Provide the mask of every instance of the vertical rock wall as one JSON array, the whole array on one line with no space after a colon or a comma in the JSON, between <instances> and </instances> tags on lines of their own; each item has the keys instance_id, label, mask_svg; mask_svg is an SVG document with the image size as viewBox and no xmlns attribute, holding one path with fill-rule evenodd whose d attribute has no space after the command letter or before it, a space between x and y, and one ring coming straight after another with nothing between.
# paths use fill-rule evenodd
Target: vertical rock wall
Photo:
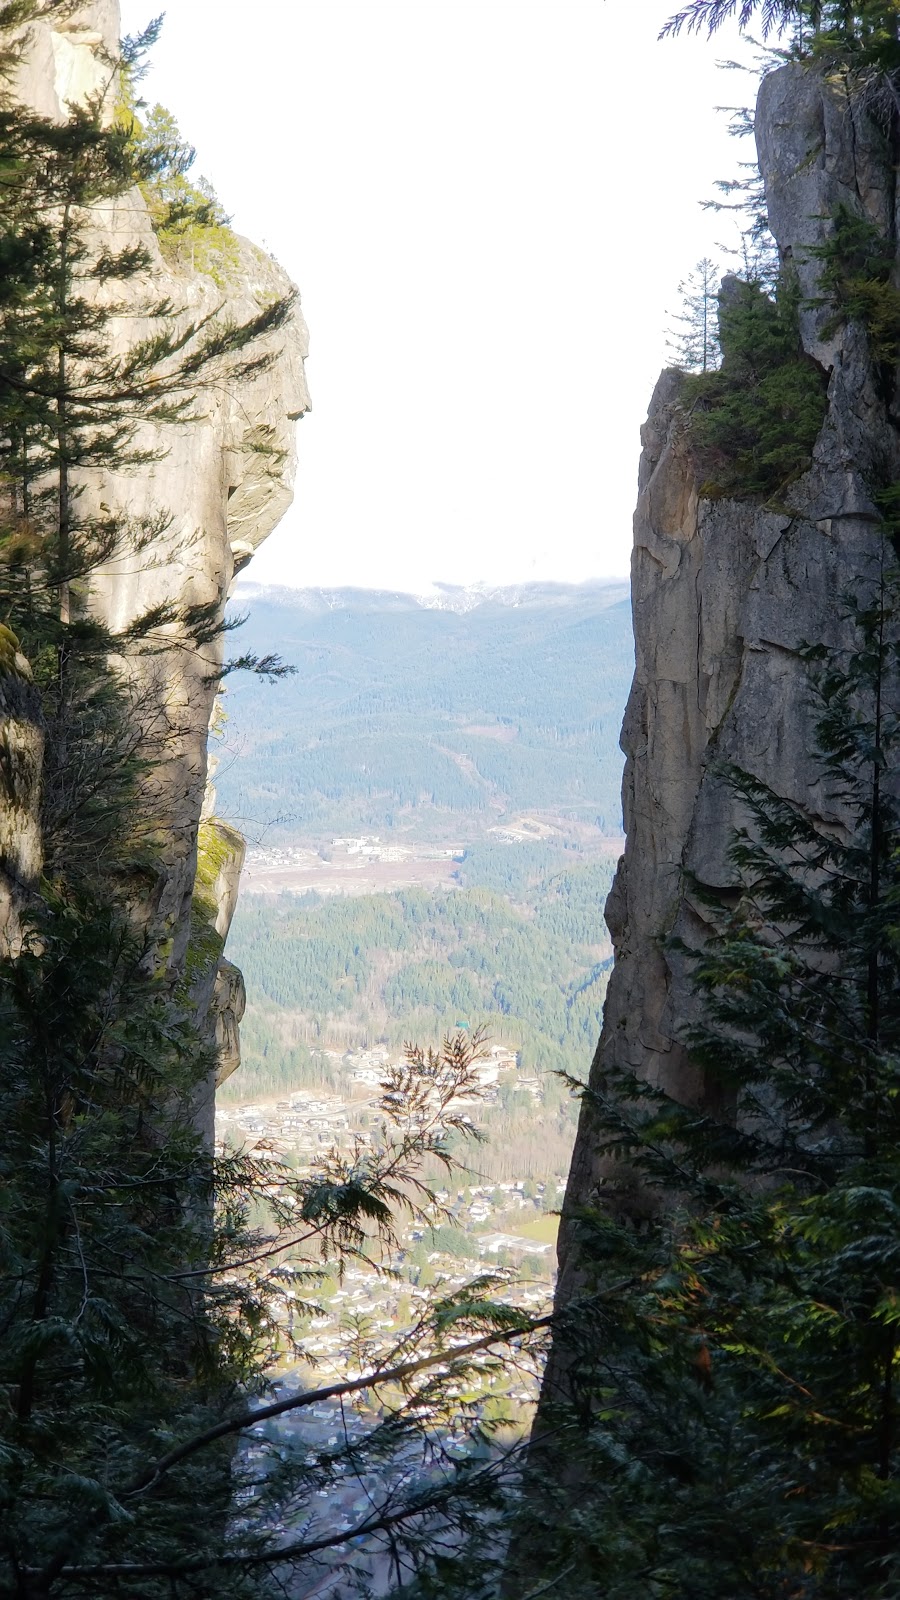
<instances>
[{"instance_id":1,"label":"vertical rock wall","mask_svg":"<svg viewBox=\"0 0 900 1600\"><path fill-rule=\"evenodd\" d=\"M704 937L704 910L690 892L687 874L721 890L734 882L727 849L736 823L735 803L712 767L721 757L751 771L772 789L840 827L813 760L813 719L800 647L810 642L849 643L841 597L873 579L881 547L871 489L900 477L897 427L878 388L863 333L851 325L829 329L826 311L807 304L800 315L803 345L828 375L827 412L809 473L793 485L778 510L747 502L702 499L677 400L678 374L664 373L654 392L643 436L632 573L636 671L622 732L626 845L606 910L616 956L591 1081L599 1083L610 1065L619 1062L685 1101L713 1108L718 1086L693 1068L680 1042L696 1006L684 966L665 944L672 933L694 946ZM794 262L806 300L816 297L817 262L808 249L825 239L838 204L870 219L887 239L895 239L896 179L879 130L852 109L840 85L791 64L763 80L757 111L757 140L771 224L783 260ZM590 1204L602 1197L603 1169L593 1142L590 1111L584 1108L568 1186L567 1206ZM559 1300L564 1305L578 1288L577 1235L565 1224L561 1230ZM565 1370L565 1351L556 1351L547 1382L553 1386Z\"/></svg>"},{"instance_id":2,"label":"vertical rock wall","mask_svg":"<svg viewBox=\"0 0 900 1600\"><path fill-rule=\"evenodd\" d=\"M154 543L124 551L90 576L89 607L117 634L154 606L210 606L221 616L234 575L277 524L293 497L296 422L310 406L304 371L308 335L298 308L286 328L253 349L272 356L269 367L241 382L199 384L191 423L143 429L137 443L160 458L130 471L87 474L81 486L80 515L102 505L138 517L162 514L169 522ZM224 648L221 639L198 651L180 622L163 626L153 655L124 652L121 663L146 753L155 763L147 783L161 845L156 883L142 911L173 983L186 976L208 1036L221 1044L223 1069L237 1066L237 1024L244 1001L239 972L220 957L235 901L243 850L241 838L213 817L201 824L207 780L207 736ZM94 212L98 240L116 250L140 244L150 257L149 269L127 285L133 315L116 316L114 339L124 349L153 330L141 308L168 299L184 323L215 315L240 324L294 287L275 261L251 243L239 238L223 283L163 259L142 194L137 189ZM0 923L14 943L16 903L41 866L36 811L40 777L40 727L26 662L16 664L14 642L7 671L0 639L0 773L7 787L0 805ZM109 64L118 50L119 0L87 0L72 11L48 12L29 29L28 49L16 85L17 96L44 116L63 119L71 106L97 93L114 94L116 81Z\"/></svg>"}]
</instances>

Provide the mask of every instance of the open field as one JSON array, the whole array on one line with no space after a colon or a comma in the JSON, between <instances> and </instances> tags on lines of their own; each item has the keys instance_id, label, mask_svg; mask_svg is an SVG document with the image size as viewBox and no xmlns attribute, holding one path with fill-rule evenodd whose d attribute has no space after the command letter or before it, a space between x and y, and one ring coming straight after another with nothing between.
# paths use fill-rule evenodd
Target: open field
<instances>
[{"instance_id":1,"label":"open field","mask_svg":"<svg viewBox=\"0 0 900 1600\"><path fill-rule=\"evenodd\" d=\"M551 1214L547 1214L538 1217L522 1225L516 1224L510 1226L510 1231L517 1236L529 1238L541 1243L556 1244L559 1226L559 1216Z\"/></svg>"},{"instance_id":2,"label":"open field","mask_svg":"<svg viewBox=\"0 0 900 1600\"><path fill-rule=\"evenodd\" d=\"M335 853L331 862L315 856L289 864L270 863L250 857L242 875L243 893L258 895L302 894L311 890L322 895L344 895L359 896L398 891L412 887L444 891L458 886L453 874L456 864L453 859L425 859L412 857L402 861L380 861Z\"/></svg>"},{"instance_id":3,"label":"open field","mask_svg":"<svg viewBox=\"0 0 900 1600\"><path fill-rule=\"evenodd\" d=\"M512 817L503 825L478 830L464 842L414 840L397 829L388 835L324 842L307 840L268 847L260 845L249 852L241 879L245 895L277 896L283 893L362 896L418 888L437 892L457 888L470 878L464 863L479 844L497 844L512 852L509 860L526 860L524 854L516 858L516 846L558 845L561 849L567 840L578 849L582 860L617 859L624 841L619 834L601 835L595 830L562 818Z\"/></svg>"}]
</instances>

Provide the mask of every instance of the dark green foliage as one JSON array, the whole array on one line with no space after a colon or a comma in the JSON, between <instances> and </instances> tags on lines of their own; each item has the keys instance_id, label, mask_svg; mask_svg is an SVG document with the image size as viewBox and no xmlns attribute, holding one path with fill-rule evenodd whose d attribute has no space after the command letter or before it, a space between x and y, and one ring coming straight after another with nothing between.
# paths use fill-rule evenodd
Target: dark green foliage
<instances>
[{"instance_id":1,"label":"dark green foliage","mask_svg":"<svg viewBox=\"0 0 900 1600\"><path fill-rule=\"evenodd\" d=\"M0 1100L4 1137L0 1171L2 1272L0 1385L7 1398L0 1469L0 1589L23 1595L57 1592L50 1575L62 1562L134 1558L144 1549L170 1554L186 1547L213 1550L227 1511L227 1479L215 1454L170 1491L136 1502L128 1487L173 1429L200 1427L252 1372L260 1313L247 1286L208 1277L202 1269L211 1243L207 1222L214 1173L190 1121L191 1100L209 1065L190 1027L142 975L142 951L121 913L72 894L45 899L18 960L1 974L0 1018L4 1071ZM223 1199L243 1174L236 1163L220 1177ZM201 1498L209 1509L202 1529L193 1529L191 1507ZM99 1582L75 1585L75 1593L106 1594Z\"/></svg>"},{"instance_id":2,"label":"dark green foliage","mask_svg":"<svg viewBox=\"0 0 900 1600\"><path fill-rule=\"evenodd\" d=\"M886 108L894 98L890 91L900 66L900 17L894 0L829 0L819 0L818 4L809 8L815 28L810 44L812 56L827 66L843 66L869 88L870 107L883 117ZM872 96L880 73L883 77L889 95Z\"/></svg>"},{"instance_id":3,"label":"dark green foliage","mask_svg":"<svg viewBox=\"0 0 900 1600\"><path fill-rule=\"evenodd\" d=\"M683 393L691 443L698 456L704 494L744 498L776 496L809 467L812 450L825 416L826 376L802 350L797 325L797 294L791 281L784 282L773 299L756 283L728 278L720 296L720 341L723 361L719 370L687 377Z\"/></svg>"},{"instance_id":4,"label":"dark green foliage","mask_svg":"<svg viewBox=\"0 0 900 1600\"><path fill-rule=\"evenodd\" d=\"M0 669L14 680L43 744L41 835L45 878L33 885L0 969L0 1592L24 1600L169 1600L265 1593L266 1573L288 1559L274 1550L268 1522L289 1500L301 1526L290 1561L294 1569L341 1536L330 1524L309 1540L310 1497L336 1476L298 1451L275 1452L261 1486L241 1480L255 1506L248 1523L233 1518L232 1446L254 1428L276 1306L290 1304L300 1322L311 1312L321 1266L390 1256L400 1214L428 1223L437 1215L421 1163L445 1172L468 1128L455 1107L479 1093L472 1073L480 1039L452 1036L436 1051L412 1051L392 1075L366 1144L344 1156L328 1152L302 1179L266 1156L214 1158L194 1127L214 1062L201 1041L177 955L151 915L170 844L154 805L153 765L172 755L163 708L139 703L121 661L172 649L173 630L188 648L214 647L223 628L217 606L157 607L117 634L92 619L86 596L96 565L166 534L167 514L134 526L126 515L90 514L82 483L151 464L139 430L189 419L204 383L234 384L267 364L258 340L282 326L290 304L268 305L246 324L178 319L171 305L143 305L151 333L126 349L112 339L113 320L134 312L135 282L149 262L141 246L108 253L91 208L118 199L141 173L129 130L107 124L98 103L56 125L0 99L0 104L0 472ZM417 1362L402 1338L359 1348L370 1371L391 1367L391 1416L370 1445L375 1460L422 1441L422 1417L450 1416L445 1375L466 1372L467 1352L445 1349L451 1330L492 1346L518 1339L526 1321L496 1302L485 1279L423 1313L417 1331L436 1355ZM387 1495L375 1522L396 1540L417 1508L443 1502L431 1481ZM15 65L13 27L63 5L0 6L0 70ZM476 1483L469 1504L486 1498Z\"/></svg>"},{"instance_id":5,"label":"dark green foliage","mask_svg":"<svg viewBox=\"0 0 900 1600\"><path fill-rule=\"evenodd\" d=\"M623 1600L637 1592L671 1600L889 1599L900 1588L900 1409L897 1392L900 1248L900 853L898 683L900 635L897 576L886 571L869 576L849 610L857 638L849 653L808 651L819 706L818 741L830 817L781 799L745 771L727 772L747 818L732 851L743 888L738 906L719 905L714 937L692 960L704 1017L688 1041L707 1085L701 1106L679 1103L626 1073L610 1072L588 1097L597 1142L609 1162L601 1206L574 1216L588 1287L565 1314L570 1402L548 1406L544 1424L564 1429L570 1478L561 1487L540 1477L543 1456L555 1457L552 1431L533 1454L541 1492L560 1498L559 1538L547 1570L567 1573L567 1594Z\"/></svg>"},{"instance_id":6,"label":"dark green foliage","mask_svg":"<svg viewBox=\"0 0 900 1600\"><path fill-rule=\"evenodd\" d=\"M446 1224L430 1230L425 1240L428 1249L437 1250L461 1260L477 1260L480 1254L477 1240L459 1228Z\"/></svg>"},{"instance_id":7,"label":"dark green foliage","mask_svg":"<svg viewBox=\"0 0 900 1600\"><path fill-rule=\"evenodd\" d=\"M242 1470L255 1513L232 1529L231 1443L257 1429L259 1414L247 1402L263 1391L275 1302L290 1284L297 1315L313 1311L321 1269L394 1251L396 1219L404 1211L423 1227L434 1214L434 1195L419 1173L422 1161L450 1169L449 1141L467 1132L455 1102L478 1093L470 1071L480 1040L450 1039L441 1051L415 1051L389 1074L372 1143L345 1158L325 1154L310 1173L296 1179L278 1162L233 1156L213 1162L192 1126L193 1099L211 1063L164 989L147 982L143 950L120 911L72 895L46 898L18 959L0 974L0 1041L5 1062L0 1101L5 1137L0 1162L0 1390L6 1398L0 1429L0 1592L32 1600L58 1596L188 1597L214 1581L217 1596L267 1593L265 1573L284 1562L274 1551L265 1524L291 1504L295 1527L293 1570L315 1551L315 1493L335 1479L331 1458L307 1461L300 1433L282 1450L275 1436L263 1477ZM348 1452L334 1452L342 1470L371 1475L401 1447L407 1464L420 1439L422 1411L433 1425L456 1408L435 1365L458 1384L466 1374L468 1350L444 1349L473 1338L480 1356L493 1331L506 1339L528 1321L491 1299L492 1284L483 1279L423 1312L413 1332L359 1348L376 1396L382 1371L393 1398L388 1425ZM386 1514L396 1541L419 1504L444 1506L449 1487L426 1477L403 1495L387 1486L371 1503L375 1531ZM461 1471L450 1487L448 1514L464 1519L494 1491ZM340 1542L341 1533L319 1525L319 1548Z\"/></svg>"},{"instance_id":8,"label":"dark green foliage","mask_svg":"<svg viewBox=\"0 0 900 1600\"><path fill-rule=\"evenodd\" d=\"M780 33L789 23L806 10L813 9L817 14L822 6L814 0L812 8L802 0L690 0L689 4L670 18L662 30L662 36L677 36L681 31L698 32L704 29L712 36L725 22L736 20L741 30L746 29L758 14L764 39L772 32Z\"/></svg>"},{"instance_id":9,"label":"dark green foliage","mask_svg":"<svg viewBox=\"0 0 900 1600\"><path fill-rule=\"evenodd\" d=\"M826 338L846 321L857 321L867 332L873 363L892 370L900 355L900 293L892 281L895 264L894 248L871 222L841 205L834 213L832 233L826 243L812 252L821 262L819 275L820 303L832 313L825 326ZM892 382L891 371L883 373L884 385Z\"/></svg>"},{"instance_id":10,"label":"dark green foliage","mask_svg":"<svg viewBox=\"0 0 900 1600\"><path fill-rule=\"evenodd\" d=\"M661 37L676 36L682 31L715 33L724 23L735 20L743 31L759 20L764 39L791 29L794 54L855 72L870 70L892 73L900 66L900 46L898 42L898 15L895 0L692 0L665 23Z\"/></svg>"},{"instance_id":11,"label":"dark green foliage","mask_svg":"<svg viewBox=\"0 0 900 1600\"><path fill-rule=\"evenodd\" d=\"M91 207L120 197L133 181L132 159L121 131L105 127L99 104L82 108L65 125L43 120L4 98L0 104L0 241L4 270L0 302L0 458L5 486L0 531L0 587L7 672L29 681L13 658L20 643L32 666L31 708L43 739L40 831L45 879L24 915L20 946L0 966L2 1273L0 1589L23 1596L54 1593L65 1563L128 1556L145 1546L162 1556L191 1540L206 1549L221 1537L227 1512L227 1461L212 1453L178 1492L133 1503L128 1484L175 1426L194 1429L254 1371L262 1305L251 1283L208 1277L205 1263L222 1248L211 1232L214 1169L192 1125L196 1096L213 1065L186 1013L150 975L161 962L128 915L134 896L149 895L156 873L157 823L140 789L154 753L110 656L156 648L162 625L179 620L169 607L141 619L116 637L84 613L84 582L97 564L165 531L165 517L136 525L107 513L91 517L81 508L84 474L142 466L151 459L135 437L144 421L174 423L190 414L197 383L253 367L248 348L263 327L174 327L171 307L147 306L152 334L129 349L113 351L110 332L125 285L148 265L140 247L110 254L91 225ZM232 1163L214 1178L226 1212L258 1180L245 1163ZM0 10L4 62L17 54L9 34L39 8L20 5ZM209 1520L199 1535L190 1530L188 1507L198 1499L209 1505ZM213 637L217 619L197 614L194 635ZM76 1593L105 1594L104 1580L74 1582Z\"/></svg>"}]
</instances>

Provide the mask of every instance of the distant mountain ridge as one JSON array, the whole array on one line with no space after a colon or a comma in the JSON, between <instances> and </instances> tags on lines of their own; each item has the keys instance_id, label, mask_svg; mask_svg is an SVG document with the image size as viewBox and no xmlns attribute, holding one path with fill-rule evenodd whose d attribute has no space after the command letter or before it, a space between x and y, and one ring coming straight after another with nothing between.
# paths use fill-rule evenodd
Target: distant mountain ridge
<instances>
[{"instance_id":1,"label":"distant mountain ridge","mask_svg":"<svg viewBox=\"0 0 900 1600\"><path fill-rule=\"evenodd\" d=\"M619 833L622 760L617 741L634 664L629 587L621 581L580 585L528 584L496 588L443 586L428 596L349 588L299 590L243 583L235 597L234 612L247 617L235 641L240 651L277 652L296 674L274 685L238 675L227 680L225 737L218 771L219 809L255 839L326 841L335 834L396 830L429 839L479 838L487 828L527 811L571 820L573 828Z\"/></svg>"},{"instance_id":2,"label":"distant mountain ridge","mask_svg":"<svg viewBox=\"0 0 900 1600\"><path fill-rule=\"evenodd\" d=\"M617 604L629 596L629 581L623 578L590 580L583 583L531 582L501 586L483 584L463 585L436 582L431 592L418 593L395 590L376 590L350 586L297 588L243 580L238 584L233 603L242 606L262 602L303 611L368 608L391 611L413 609L445 610L463 614L483 606L532 607L547 605L566 606L592 600L601 605Z\"/></svg>"}]
</instances>

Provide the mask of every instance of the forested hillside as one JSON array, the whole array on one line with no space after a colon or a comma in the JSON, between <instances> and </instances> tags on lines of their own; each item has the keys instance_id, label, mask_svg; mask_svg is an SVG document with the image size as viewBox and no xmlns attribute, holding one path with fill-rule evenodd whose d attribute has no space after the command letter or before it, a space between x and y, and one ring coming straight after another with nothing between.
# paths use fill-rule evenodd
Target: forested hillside
<instances>
[{"instance_id":1,"label":"forested hillside","mask_svg":"<svg viewBox=\"0 0 900 1600\"><path fill-rule=\"evenodd\" d=\"M480 1116L490 1139L480 1158L493 1177L546 1176L566 1169L574 1135L574 1108L556 1073L584 1074L598 1035L611 951L601 913L619 844L621 765L618 734L633 661L630 609L621 583L442 592L428 601L390 593L247 590L247 620L236 635L240 652L276 653L296 671L274 685L238 679L228 693L217 806L266 846L289 840L326 849L333 836L378 828L381 837L458 842L464 847L442 888L400 886L400 893L300 894L301 876L281 896L251 892L261 878L250 876L230 935L229 954L244 971L249 1004L242 1028L243 1068L221 1091L225 1102L247 1101L317 1084L348 1098L351 1078L334 1053L381 1043L398 1053L408 1040L431 1046L453 1030L485 1028L491 1040L519 1053L519 1077L534 1076L533 1090L503 1084ZM524 812L554 819L540 839L501 832Z\"/></svg>"},{"instance_id":2,"label":"forested hillside","mask_svg":"<svg viewBox=\"0 0 900 1600\"><path fill-rule=\"evenodd\" d=\"M610 949L599 911L611 883L612 859L586 863L577 852L509 845L477 848L459 869L466 887L439 895L414 889L394 895L322 898L316 895L242 898L229 945L245 974L250 1002L242 1028L243 1068L221 1091L225 1101L246 1100L319 1084L339 1094L350 1094L347 1070L318 1052L383 1042L398 1050L410 1039L430 1044L456 1029L485 1027L492 1040L520 1053L518 1082L500 1086L498 1100L478 1114L491 1140L479 1159L491 1177L545 1176L565 1169L574 1135L574 1107L556 1072L582 1074L596 1043L610 963ZM537 1080L531 1093L520 1086L526 1075Z\"/></svg>"},{"instance_id":3,"label":"forested hillside","mask_svg":"<svg viewBox=\"0 0 900 1600\"><path fill-rule=\"evenodd\" d=\"M234 639L239 652L278 653L296 672L273 686L253 680L229 680L218 776L219 808L253 838L323 837L355 828L398 828L435 838L442 830L469 835L523 808L553 812L614 833L621 827L618 732L634 661L627 585L611 583L448 594L437 604L406 595L351 590L331 591L245 590L234 611L247 617Z\"/></svg>"}]
</instances>

